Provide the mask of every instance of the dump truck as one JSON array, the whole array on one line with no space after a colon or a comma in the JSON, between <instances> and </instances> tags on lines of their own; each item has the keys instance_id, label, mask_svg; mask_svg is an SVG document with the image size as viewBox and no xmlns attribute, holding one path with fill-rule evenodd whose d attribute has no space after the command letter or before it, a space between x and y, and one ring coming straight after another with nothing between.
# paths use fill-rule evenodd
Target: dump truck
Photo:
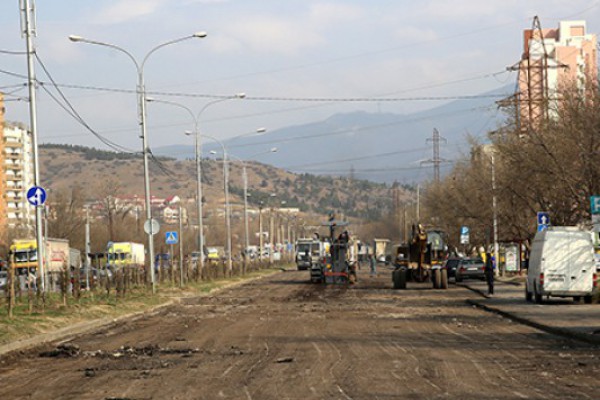
<instances>
[{"instance_id":1,"label":"dump truck","mask_svg":"<svg viewBox=\"0 0 600 400\"><path fill-rule=\"evenodd\" d=\"M446 236L444 231L437 229L431 229L425 230L421 224L414 224L412 228L411 238L409 242L396 247L396 252L394 262L395 269L392 274L393 285L394 289L406 289L406 282L422 282L431 281L434 289L448 289L448 273L443 263L447 256L448 252Z\"/></svg>"}]
</instances>

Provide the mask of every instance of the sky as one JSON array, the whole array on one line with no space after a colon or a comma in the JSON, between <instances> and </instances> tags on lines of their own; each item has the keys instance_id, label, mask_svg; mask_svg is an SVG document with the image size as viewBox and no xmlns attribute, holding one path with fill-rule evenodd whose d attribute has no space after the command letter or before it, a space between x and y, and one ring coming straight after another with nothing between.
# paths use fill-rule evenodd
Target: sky
<instances>
[{"instance_id":1,"label":"sky","mask_svg":"<svg viewBox=\"0 0 600 400\"><path fill-rule=\"evenodd\" d=\"M207 38L195 38L160 48L148 58L143 71L147 91L152 98L182 104L197 114L206 106L199 119L200 132L221 139L248 134L261 127L270 130L323 120L335 114L357 111L404 114L436 107L456 96L475 95L515 82L516 74L506 70L522 56L522 30L530 28L535 14L539 16L543 28L557 28L559 20L586 19L589 33L600 32L600 1L565 0L375 0L367 1L270 0L36 0L36 45L38 60L35 73L45 89L38 89L38 133L40 142L66 143L108 148L63 109L46 91L59 99L60 95L53 87L45 69L86 124L97 133L128 150L141 151L136 90L137 74L134 63L122 53L106 47L68 41L71 34L118 46L129 52L139 63L157 45L201 31L207 32ZM27 72L24 54L7 54L26 50L20 27L19 0L0 1L0 90L6 93L6 119L26 123L30 122L23 77ZM149 146L192 143L185 131L194 129L193 119L186 111L172 105L154 102L147 105ZM243 92L247 97L208 104L213 100Z\"/></svg>"}]
</instances>

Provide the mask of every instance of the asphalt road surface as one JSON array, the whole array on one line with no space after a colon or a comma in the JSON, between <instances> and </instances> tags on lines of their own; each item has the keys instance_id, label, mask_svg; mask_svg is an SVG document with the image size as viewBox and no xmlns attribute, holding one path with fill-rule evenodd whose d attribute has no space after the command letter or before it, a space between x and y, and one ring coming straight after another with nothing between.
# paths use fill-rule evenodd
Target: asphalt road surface
<instances>
[{"instance_id":1,"label":"asphalt road surface","mask_svg":"<svg viewBox=\"0 0 600 400\"><path fill-rule=\"evenodd\" d=\"M157 314L107 328L64 344L55 344L21 354L14 354L0 361L0 399L261 399L600 399L600 349L547 334L467 305L465 299L477 295L451 284L450 290L431 290L428 285L409 284L407 291L391 291L391 271L384 270L374 279L361 270L358 283L350 288L315 285L308 283L308 271L284 272L223 291L214 296L188 299Z\"/></svg>"}]
</instances>

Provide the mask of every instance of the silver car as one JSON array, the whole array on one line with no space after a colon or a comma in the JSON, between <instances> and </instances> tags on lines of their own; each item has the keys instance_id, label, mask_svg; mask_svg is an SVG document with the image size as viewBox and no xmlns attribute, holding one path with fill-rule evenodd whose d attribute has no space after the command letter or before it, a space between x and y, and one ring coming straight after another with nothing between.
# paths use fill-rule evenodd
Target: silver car
<instances>
[{"instance_id":1,"label":"silver car","mask_svg":"<svg viewBox=\"0 0 600 400\"><path fill-rule=\"evenodd\" d=\"M455 278L456 282L460 282L465 279L485 279L485 265L484 261L480 258L467 258L459 261L455 274Z\"/></svg>"},{"instance_id":2,"label":"silver car","mask_svg":"<svg viewBox=\"0 0 600 400\"><path fill-rule=\"evenodd\" d=\"M1 271L0 272L0 290L4 290L6 288L8 277L8 275L7 271L3 271L5 270Z\"/></svg>"}]
</instances>

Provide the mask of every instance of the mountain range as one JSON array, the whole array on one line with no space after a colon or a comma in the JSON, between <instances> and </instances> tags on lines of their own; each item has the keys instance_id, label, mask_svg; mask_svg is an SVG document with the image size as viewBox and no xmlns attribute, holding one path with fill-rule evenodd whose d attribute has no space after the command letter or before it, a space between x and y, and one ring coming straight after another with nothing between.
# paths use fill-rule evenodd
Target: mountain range
<instances>
[{"instance_id":1,"label":"mountain range","mask_svg":"<svg viewBox=\"0 0 600 400\"><path fill-rule=\"evenodd\" d=\"M354 112L333 115L327 119L302 125L286 127L262 134L225 141L228 151L243 159L247 159L276 145L278 152L262 157L261 161L289 171L328 175L345 176L382 182L418 183L433 176L432 158L434 153L432 139L434 128L441 134L440 145L441 171L442 175L457 157L468 150L467 136L482 136L489 130L495 129L504 119L495 102L500 99L511 95L512 86L505 86L477 96L467 96L427 110L409 114ZM154 148L154 154L173 157L178 154L194 154L193 146L174 145ZM203 147L203 154L219 149L213 143L206 143Z\"/></svg>"}]
</instances>

